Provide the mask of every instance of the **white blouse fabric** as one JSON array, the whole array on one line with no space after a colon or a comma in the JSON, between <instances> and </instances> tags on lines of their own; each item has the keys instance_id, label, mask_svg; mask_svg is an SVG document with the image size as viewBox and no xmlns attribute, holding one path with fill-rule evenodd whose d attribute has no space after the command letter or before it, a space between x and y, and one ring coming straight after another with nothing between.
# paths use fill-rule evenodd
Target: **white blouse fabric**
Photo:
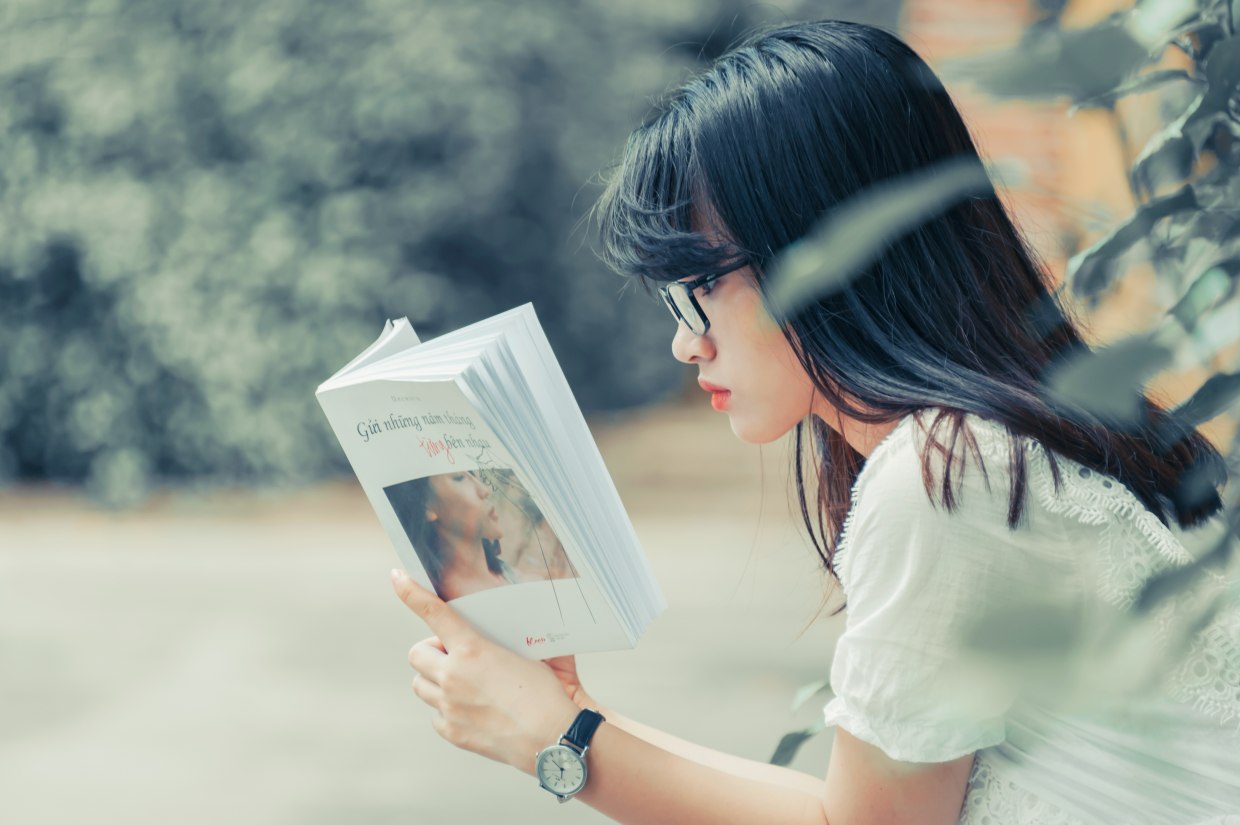
<instances>
[{"instance_id":1,"label":"white blouse fabric","mask_svg":"<svg viewBox=\"0 0 1240 825\"><path fill-rule=\"evenodd\" d=\"M1137 597L1151 577L1192 561L1189 551L1122 484L1060 457L1057 487L1044 448L1028 440L1022 448L1029 472L1024 518L1016 530L1007 528L1010 440L1004 427L972 416L967 421L982 460L967 450L953 474L962 482L954 511L929 498L922 480L925 416L909 416L871 453L858 478L835 562L847 602L847 621L830 670L834 697L825 708L826 720L904 762L940 762L976 753L960 823L971 825L1184 825L1240 823L1240 610L1234 578L1216 569L1196 576L1149 609L1136 610ZM931 466L940 481L942 460Z\"/></svg>"}]
</instances>

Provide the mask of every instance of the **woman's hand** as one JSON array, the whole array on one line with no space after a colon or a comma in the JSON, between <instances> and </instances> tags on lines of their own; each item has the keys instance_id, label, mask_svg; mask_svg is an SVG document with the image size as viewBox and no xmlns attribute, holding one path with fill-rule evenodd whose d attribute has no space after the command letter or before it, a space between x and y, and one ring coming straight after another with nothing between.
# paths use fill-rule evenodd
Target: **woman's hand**
<instances>
[{"instance_id":1,"label":"woman's hand","mask_svg":"<svg viewBox=\"0 0 1240 825\"><path fill-rule=\"evenodd\" d=\"M559 656L542 661L559 680L567 696L580 709L589 709L600 710L599 705L590 697L581 684L576 667L575 656Z\"/></svg>"},{"instance_id":2,"label":"woman's hand","mask_svg":"<svg viewBox=\"0 0 1240 825\"><path fill-rule=\"evenodd\" d=\"M560 657L546 664L523 658L484 639L446 603L401 572L393 570L392 581L398 596L437 634L411 647L408 660L417 673L413 681L413 692L438 712L431 722L436 731L450 743L533 774L536 753L556 740L569 727L579 709L573 698L584 696L572 657Z\"/></svg>"}]
</instances>

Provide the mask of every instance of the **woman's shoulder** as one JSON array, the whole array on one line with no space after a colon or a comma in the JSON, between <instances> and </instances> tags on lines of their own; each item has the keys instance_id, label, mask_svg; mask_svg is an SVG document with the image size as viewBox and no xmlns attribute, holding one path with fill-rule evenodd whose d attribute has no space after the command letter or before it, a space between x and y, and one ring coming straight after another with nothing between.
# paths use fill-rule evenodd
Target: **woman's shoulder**
<instances>
[{"instance_id":1,"label":"woman's shoulder","mask_svg":"<svg viewBox=\"0 0 1240 825\"><path fill-rule=\"evenodd\" d=\"M954 418L937 409L927 409L905 416L868 457L854 486L854 503L863 497L882 497L894 490L921 488L932 495L950 485L954 490L953 500L966 508L998 496L1008 502L1014 478L1020 475L1021 487L1032 509L1040 509L1086 525L1100 525L1115 518L1161 523L1121 481L1053 451L1031 436L1015 432L1002 422L970 413Z\"/></svg>"},{"instance_id":2,"label":"woman's shoulder","mask_svg":"<svg viewBox=\"0 0 1240 825\"><path fill-rule=\"evenodd\" d=\"M1008 528L1009 494L1008 456L1013 443L1003 425L975 416L966 416L959 430L936 421L934 410L907 415L869 454L854 484L850 507L836 548L836 569L847 592L855 582L850 570L856 557L883 556L882 564L862 564L869 575L879 568L892 569L931 561L938 565L956 563L994 565L996 549L1005 544L1038 542L1040 535L1026 529L1017 535Z\"/></svg>"},{"instance_id":3,"label":"woman's shoulder","mask_svg":"<svg viewBox=\"0 0 1240 825\"><path fill-rule=\"evenodd\" d=\"M1071 555L1094 570L1101 596L1115 606L1131 606L1146 582L1163 571L1192 562L1192 557L1178 537L1119 480L1046 448L1034 438L1012 432L1004 423L967 413L958 431L932 409L906 416L870 455L856 482L845 538L857 531L854 522L882 523L891 517L910 522L935 523L957 535L969 534L1009 544L1027 545L1030 552ZM1020 497L1020 520L1011 524L1012 503Z\"/></svg>"},{"instance_id":4,"label":"woman's shoulder","mask_svg":"<svg viewBox=\"0 0 1240 825\"><path fill-rule=\"evenodd\" d=\"M1017 451L1026 454L1023 463L1027 468L1031 463L1029 457L1039 449L1036 441L1011 433L1003 423L972 414L964 414L957 429L952 419L939 410L929 409L909 414L897 422L896 426L871 452L858 475L853 492L854 505L862 498L906 499L918 491L933 502L934 492L942 487L944 478L953 489L950 504L981 504L996 491L1004 493L1012 471L1011 463Z\"/></svg>"}]
</instances>

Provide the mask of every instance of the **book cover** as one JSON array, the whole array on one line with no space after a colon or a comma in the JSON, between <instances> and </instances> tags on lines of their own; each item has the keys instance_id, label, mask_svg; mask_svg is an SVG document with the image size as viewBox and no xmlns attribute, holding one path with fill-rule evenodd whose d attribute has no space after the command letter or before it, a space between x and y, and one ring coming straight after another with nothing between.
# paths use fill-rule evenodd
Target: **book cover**
<instances>
[{"instance_id":1,"label":"book cover","mask_svg":"<svg viewBox=\"0 0 1240 825\"><path fill-rule=\"evenodd\" d=\"M583 450L572 431L527 411L538 407L515 402L502 423L510 445L496 431L479 402L479 392L504 397L547 379L504 381L504 374L547 369L546 358L507 358L493 347L466 346L464 357L435 358L436 347L421 345L406 321L389 324L376 342L318 389L317 397L371 504L407 571L441 596L493 641L535 658L632 646L651 615L641 618L643 598L627 603L628 586L655 587L651 577L639 575L631 582L615 580L617 571L649 571L635 542L618 542L619 553L637 551L640 563L614 558L604 565L584 546L606 520L607 495L591 506L588 489L612 490L609 478L571 478L570 465L558 452ZM619 516L628 522L616 497ZM471 338L456 333L457 343Z\"/></svg>"}]
</instances>

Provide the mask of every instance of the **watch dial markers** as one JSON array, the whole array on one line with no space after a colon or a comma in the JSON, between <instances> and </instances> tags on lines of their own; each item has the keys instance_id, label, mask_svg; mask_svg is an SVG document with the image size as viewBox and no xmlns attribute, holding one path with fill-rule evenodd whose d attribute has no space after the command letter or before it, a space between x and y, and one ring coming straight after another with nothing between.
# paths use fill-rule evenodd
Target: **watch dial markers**
<instances>
[{"instance_id":1,"label":"watch dial markers","mask_svg":"<svg viewBox=\"0 0 1240 825\"><path fill-rule=\"evenodd\" d=\"M580 756L566 748L553 750L545 754L538 767L540 777L546 786L561 793L569 793L580 787L584 780L584 772Z\"/></svg>"}]
</instances>

